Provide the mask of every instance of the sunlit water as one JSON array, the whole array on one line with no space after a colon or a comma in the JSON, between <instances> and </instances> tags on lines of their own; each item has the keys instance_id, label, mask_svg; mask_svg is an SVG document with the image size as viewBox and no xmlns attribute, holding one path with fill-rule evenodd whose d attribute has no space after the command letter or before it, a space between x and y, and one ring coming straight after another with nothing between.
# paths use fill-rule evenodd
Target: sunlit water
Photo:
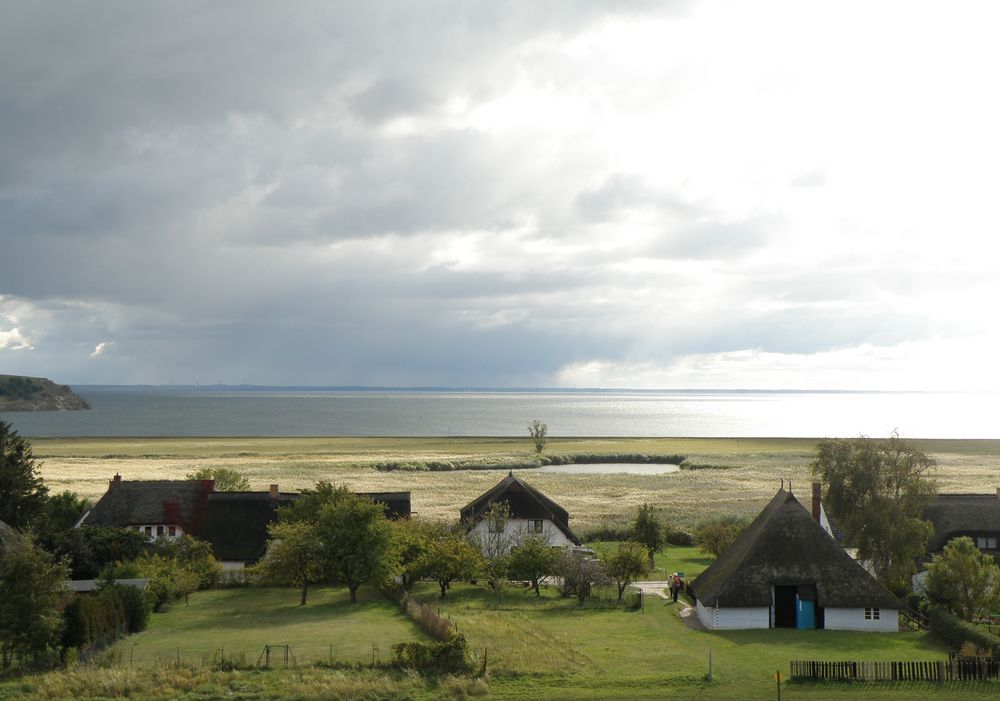
<instances>
[{"instance_id":1,"label":"sunlit water","mask_svg":"<svg viewBox=\"0 0 1000 701\"><path fill-rule=\"evenodd\" d=\"M997 393L879 393L675 391L593 392L571 391L348 391L216 388L144 388L82 386L73 388L93 405L91 411L6 413L1 416L25 436L526 436L526 424L536 417L547 424L551 436L630 436L775 437L884 436L897 429L903 437L974 438L1000 438L1000 421L996 420Z\"/></svg>"}]
</instances>

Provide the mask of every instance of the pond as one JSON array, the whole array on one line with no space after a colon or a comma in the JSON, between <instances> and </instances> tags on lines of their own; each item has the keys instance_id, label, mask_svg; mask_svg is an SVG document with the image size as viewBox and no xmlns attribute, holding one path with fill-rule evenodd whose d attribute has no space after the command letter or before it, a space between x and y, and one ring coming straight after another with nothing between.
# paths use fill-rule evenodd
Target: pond
<instances>
[{"instance_id":1,"label":"pond","mask_svg":"<svg viewBox=\"0 0 1000 701\"><path fill-rule=\"evenodd\" d=\"M567 474L629 474L652 475L672 473L679 471L679 466L672 464L638 463L595 463L591 464L549 465L538 468L532 472Z\"/></svg>"}]
</instances>

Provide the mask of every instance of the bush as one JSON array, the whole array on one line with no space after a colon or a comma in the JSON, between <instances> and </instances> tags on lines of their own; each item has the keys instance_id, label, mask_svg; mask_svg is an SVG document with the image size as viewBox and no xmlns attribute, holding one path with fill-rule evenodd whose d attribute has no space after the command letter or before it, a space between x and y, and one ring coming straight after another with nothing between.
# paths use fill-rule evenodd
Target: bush
<instances>
[{"instance_id":1,"label":"bush","mask_svg":"<svg viewBox=\"0 0 1000 701\"><path fill-rule=\"evenodd\" d=\"M700 522L695 526L694 537L695 541L702 552L719 557L745 528L747 524L746 520L737 516L729 515L707 519Z\"/></svg>"},{"instance_id":2,"label":"bush","mask_svg":"<svg viewBox=\"0 0 1000 701\"><path fill-rule=\"evenodd\" d=\"M694 544L694 539L693 535L687 532L673 529L668 527L667 536L667 543L670 545L689 547Z\"/></svg>"},{"instance_id":3,"label":"bush","mask_svg":"<svg viewBox=\"0 0 1000 701\"><path fill-rule=\"evenodd\" d=\"M989 650L993 656L1000 656L1000 637L991 634L982 628L961 619L940 607L932 607L929 612L931 631L938 637L953 648L957 650L967 643L971 643L981 650Z\"/></svg>"},{"instance_id":4,"label":"bush","mask_svg":"<svg viewBox=\"0 0 1000 701\"><path fill-rule=\"evenodd\" d=\"M467 651L467 645L465 636L451 630L444 640L425 643L418 642L400 643L393 646L394 662L399 665L408 668L423 671L434 671L448 673L468 672L470 667Z\"/></svg>"}]
</instances>

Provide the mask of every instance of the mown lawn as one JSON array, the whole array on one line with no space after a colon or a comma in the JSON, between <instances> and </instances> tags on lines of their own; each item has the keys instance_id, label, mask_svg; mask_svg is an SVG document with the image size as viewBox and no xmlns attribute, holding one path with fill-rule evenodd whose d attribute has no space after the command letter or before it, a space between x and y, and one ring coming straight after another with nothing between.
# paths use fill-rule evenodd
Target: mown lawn
<instances>
[{"instance_id":1,"label":"mown lawn","mask_svg":"<svg viewBox=\"0 0 1000 701\"><path fill-rule=\"evenodd\" d=\"M388 598L368 586L359 589L359 603L351 605L346 588L316 587L311 589L306 606L299 606L299 591L282 588L241 588L209 590L192 594L188 606L178 602L165 612L151 615L149 629L119 642L114 651L124 664L151 666L182 660L211 665L223 657L230 662L254 665L266 644L289 646L291 654L298 663L328 662L352 664L390 661L393 644L428 639ZM283 664L283 652L272 651L272 664Z\"/></svg>"},{"instance_id":2,"label":"mown lawn","mask_svg":"<svg viewBox=\"0 0 1000 701\"><path fill-rule=\"evenodd\" d=\"M458 622L480 664L485 655L491 691L495 698L514 699L702 698L709 699L774 699L774 672L787 673L792 659L857 660L940 660L948 651L925 634L911 632L889 635L835 631L764 630L714 633L689 629L677 616L678 605L648 596L643 611L605 604L587 604L582 608L548 590L540 600L529 591L513 588L500 604L480 586L456 585L448 601L440 604L442 612ZM1000 690L998 685L939 686L928 684L785 684L782 689L783 699L830 699L869 698L908 699L930 694L938 698L993 698ZM713 663L713 681L706 680L710 650ZM420 584L421 594L433 599L433 588Z\"/></svg>"}]
</instances>

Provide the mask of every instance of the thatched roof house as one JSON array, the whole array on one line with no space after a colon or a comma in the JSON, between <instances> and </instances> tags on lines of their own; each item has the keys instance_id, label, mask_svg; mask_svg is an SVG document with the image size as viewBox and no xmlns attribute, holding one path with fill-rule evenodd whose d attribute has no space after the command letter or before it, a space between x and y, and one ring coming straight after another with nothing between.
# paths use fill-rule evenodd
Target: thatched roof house
<instances>
[{"instance_id":1,"label":"thatched roof house","mask_svg":"<svg viewBox=\"0 0 1000 701\"><path fill-rule=\"evenodd\" d=\"M483 518L493 504L505 502L508 506L510 518L507 528L512 538L517 533L537 534L547 538L550 544L556 546L578 546L582 543L568 525L569 515L567 511L539 491L510 472L501 482L469 503L459 511L461 520L474 534L489 529Z\"/></svg>"},{"instance_id":2,"label":"thatched roof house","mask_svg":"<svg viewBox=\"0 0 1000 701\"><path fill-rule=\"evenodd\" d=\"M940 552L950 540L964 536L970 537L980 549L1000 560L1000 488L995 493L979 494L938 494L924 509L924 518L934 523L934 533L927 547L929 553Z\"/></svg>"},{"instance_id":3,"label":"thatched roof house","mask_svg":"<svg viewBox=\"0 0 1000 701\"><path fill-rule=\"evenodd\" d=\"M214 491L214 480L154 480L126 481L116 474L109 484L108 490L87 514L83 516L78 525L135 528L152 537L177 538L185 534L196 534L202 531L206 518L209 495Z\"/></svg>"},{"instance_id":4,"label":"thatched roof house","mask_svg":"<svg viewBox=\"0 0 1000 701\"><path fill-rule=\"evenodd\" d=\"M108 491L80 521L77 526L104 526L134 528L153 538L178 538L186 534L205 540L211 545L215 556L228 568L239 568L257 561L265 552L267 545L267 526L277 519L277 508L291 505L300 495L296 493L280 493L277 485L271 485L269 491L251 492L215 492L213 480L149 480L125 481L118 475L110 481ZM410 492L405 492L359 493L384 507L387 518L408 518L411 513Z\"/></svg>"},{"instance_id":5,"label":"thatched roof house","mask_svg":"<svg viewBox=\"0 0 1000 701\"><path fill-rule=\"evenodd\" d=\"M697 601L698 615L703 624L712 629L786 627L897 631L899 601L843 550L807 509L788 491L780 489L770 502L719 558L691 583L690 588Z\"/></svg>"}]
</instances>

